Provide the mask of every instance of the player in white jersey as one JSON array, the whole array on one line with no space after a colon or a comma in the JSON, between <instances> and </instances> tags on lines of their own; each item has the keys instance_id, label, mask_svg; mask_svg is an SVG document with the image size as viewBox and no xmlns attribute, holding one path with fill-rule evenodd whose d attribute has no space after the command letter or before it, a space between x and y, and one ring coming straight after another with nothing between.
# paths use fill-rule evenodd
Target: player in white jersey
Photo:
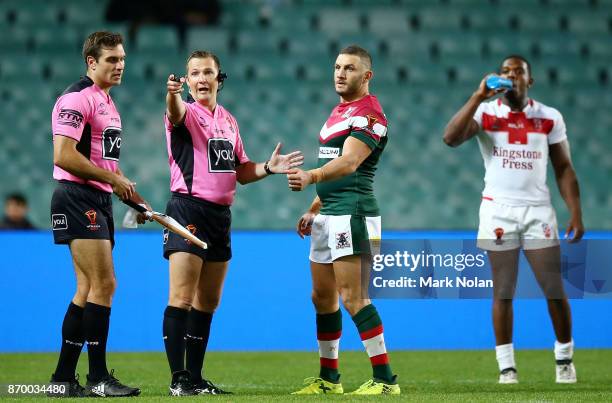
<instances>
[{"instance_id":1,"label":"player in white jersey","mask_svg":"<svg viewBox=\"0 0 612 403\"><path fill-rule=\"evenodd\" d=\"M494 288L493 320L496 342L496 354L500 372L499 383L518 383L512 340L513 316L512 302L517 280L519 252L521 247L548 302L548 308L557 340L554 347L557 383L576 383L575 369L572 362L573 344L571 333L571 312L562 284L557 222L546 183L547 161L550 156L560 192L566 203L571 215L565 235L572 242L578 242L584 234L577 177L572 165L564 120L559 111L528 98L528 90L534 83L529 62L523 56L513 55L504 59L499 72L501 77L511 80L513 84L512 90L490 90L486 85L486 77L481 82L479 87L445 127L444 142L454 148L476 135L483 158L486 171L478 234L478 247L487 250L492 267ZM501 92L504 96L492 101L483 102Z\"/></svg>"}]
</instances>

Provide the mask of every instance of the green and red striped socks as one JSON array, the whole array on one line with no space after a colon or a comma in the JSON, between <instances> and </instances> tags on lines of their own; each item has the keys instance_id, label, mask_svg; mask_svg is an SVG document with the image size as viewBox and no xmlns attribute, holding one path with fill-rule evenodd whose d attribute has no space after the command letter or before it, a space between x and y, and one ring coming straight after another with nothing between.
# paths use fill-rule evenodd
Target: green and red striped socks
<instances>
[{"instance_id":1,"label":"green and red striped socks","mask_svg":"<svg viewBox=\"0 0 612 403\"><path fill-rule=\"evenodd\" d=\"M325 380L337 384L339 380L338 365L339 341L341 336L342 328L342 318L340 309L335 312L327 314L316 314L317 339L319 347L320 363L320 377Z\"/></svg>"},{"instance_id":2,"label":"green and red striped socks","mask_svg":"<svg viewBox=\"0 0 612 403\"><path fill-rule=\"evenodd\" d=\"M373 378L391 384L395 382L391 369L384 340L382 322L375 307L371 304L366 306L356 313L352 318L359 331L362 342L370 359L373 370Z\"/></svg>"}]
</instances>

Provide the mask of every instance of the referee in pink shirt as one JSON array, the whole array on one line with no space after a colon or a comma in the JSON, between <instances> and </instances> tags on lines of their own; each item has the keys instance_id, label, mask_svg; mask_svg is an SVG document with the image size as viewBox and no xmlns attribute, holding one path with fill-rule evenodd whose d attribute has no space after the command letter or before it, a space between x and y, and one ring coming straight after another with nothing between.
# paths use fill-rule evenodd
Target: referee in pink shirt
<instances>
[{"instance_id":1,"label":"referee in pink shirt","mask_svg":"<svg viewBox=\"0 0 612 403\"><path fill-rule=\"evenodd\" d=\"M53 176L58 182L52 197L50 215L55 243L69 245L77 282L77 290L67 310L62 325L62 345L56 369L51 378L52 383L68 383L68 388L62 397L123 397L140 395L140 389L124 385L114 377L114 371L107 370L106 353L112 302L116 284L112 255L114 243L114 224L111 197L113 193L122 199L130 199L138 203L144 202L137 193L131 180L124 176L119 167L122 133L121 117L110 95L111 88L121 84L125 63L125 54L122 35L100 30L89 35L83 44L83 59L87 69L85 75L71 85L58 97L52 112L53 154L54 165ZM79 357L84 343L88 346L89 369L86 388L81 386L75 373Z\"/></svg>"},{"instance_id":2,"label":"referee in pink shirt","mask_svg":"<svg viewBox=\"0 0 612 403\"><path fill-rule=\"evenodd\" d=\"M245 184L257 181L271 174L287 173L291 169L303 164L303 155L298 151L285 155L280 154L281 144L277 145L268 161L256 164L247 157L236 120L225 108L217 103L217 95L226 76L222 71L218 56L206 51L195 51L187 59L187 76L178 78L173 75L168 76L167 87L165 126L171 176L171 188L172 196L167 205L166 212L208 244L208 250L203 250L170 231L164 233L164 257L169 259L170 285L168 305L164 313L163 334L166 352L172 374L170 395L224 394L228 393L202 377L202 368L213 314L219 303L231 253L231 209L237 182ZM188 84L189 92L187 102L181 98L184 83Z\"/></svg>"}]
</instances>

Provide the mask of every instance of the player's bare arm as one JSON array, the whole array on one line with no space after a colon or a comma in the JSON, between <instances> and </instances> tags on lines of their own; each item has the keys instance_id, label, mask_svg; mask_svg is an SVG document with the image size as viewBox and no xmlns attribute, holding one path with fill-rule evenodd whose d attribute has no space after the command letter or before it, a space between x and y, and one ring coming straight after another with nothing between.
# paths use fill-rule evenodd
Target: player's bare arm
<instances>
[{"instance_id":1,"label":"player's bare arm","mask_svg":"<svg viewBox=\"0 0 612 403\"><path fill-rule=\"evenodd\" d=\"M568 141L566 140L549 146L549 152L560 193L564 200L570 212L570 220L567 226L565 235L566 239L573 232L570 242L576 242L580 240L584 233L584 228L582 220L579 185L575 171L572 165Z\"/></svg>"},{"instance_id":2,"label":"player's bare arm","mask_svg":"<svg viewBox=\"0 0 612 403\"><path fill-rule=\"evenodd\" d=\"M271 174L283 174L287 173L292 169L302 165L304 158L301 151L295 151L285 155L281 154L280 153L283 144L278 143L271 155L270 159L266 162L255 163L250 161L237 167L236 170L236 177L238 182L243 185L257 181Z\"/></svg>"},{"instance_id":3,"label":"player's bare arm","mask_svg":"<svg viewBox=\"0 0 612 403\"><path fill-rule=\"evenodd\" d=\"M183 85L185 82L185 77L177 77L173 74L168 76L167 85L167 94L166 99L167 111L167 115L170 122L175 125L180 124L185 120L186 110L181 97L183 90Z\"/></svg>"},{"instance_id":4,"label":"player's bare arm","mask_svg":"<svg viewBox=\"0 0 612 403\"><path fill-rule=\"evenodd\" d=\"M126 177L104 169L99 168L94 165L77 150L77 141L71 138L57 134L54 138L54 164L67 171L83 179L88 179L108 183L112 186L113 192L123 199L132 197L134 190L134 184Z\"/></svg>"},{"instance_id":5,"label":"player's bare arm","mask_svg":"<svg viewBox=\"0 0 612 403\"><path fill-rule=\"evenodd\" d=\"M319 212L321 208L321 201L319 197L320 196L316 196L311 204L310 208L300 218L297 223L296 229L298 234L302 240L306 236L310 236L313 222L314 218Z\"/></svg>"},{"instance_id":6,"label":"player's bare arm","mask_svg":"<svg viewBox=\"0 0 612 403\"><path fill-rule=\"evenodd\" d=\"M452 118L448 123L445 129L443 139L446 144L452 147L456 147L468 140L478 133L479 129L477 122L473 118L474 114L481 103L486 100L492 97L503 90L491 90L486 87L486 78L490 75L486 75L481 82L478 88L456 114Z\"/></svg>"},{"instance_id":7,"label":"player's bare arm","mask_svg":"<svg viewBox=\"0 0 612 403\"><path fill-rule=\"evenodd\" d=\"M322 167L306 171L298 169L294 170L287 175L289 187L292 191L302 191L310 184L338 179L354 173L367 157L371 154L372 150L362 141L354 137L350 137L344 142L343 151L343 155L329 162Z\"/></svg>"}]
</instances>

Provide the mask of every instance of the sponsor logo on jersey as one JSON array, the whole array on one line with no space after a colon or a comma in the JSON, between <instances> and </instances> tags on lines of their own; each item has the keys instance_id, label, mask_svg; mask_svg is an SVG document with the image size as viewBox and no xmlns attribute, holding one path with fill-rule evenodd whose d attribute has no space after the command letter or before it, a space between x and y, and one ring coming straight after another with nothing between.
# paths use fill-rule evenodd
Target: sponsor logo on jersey
<instances>
[{"instance_id":1,"label":"sponsor logo on jersey","mask_svg":"<svg viewBox=\"0 0 612 403\"><path fill-rule=\"evenodd\" d=\"M121 144L121 137L122 129L118 127L110 126L105 128L102 134L102 155L103 159L118 161L119 160Z\"/></svg>"},{"instance_id":2,"label":"sponsor logo on jersey","mask_svg":"<svg viewBox=\"0 0 612 403\"><path fill-rule=\"evenodd\" d=\"M100 226L97 222L97 213L95 210L91 209L84 213L85 215L88 219L90 223L90 224L86 227L92 231L97 231L100 227Z\"/></svg>"},{"instance_id":3,"label":"sponsor logo on jersey","mask_svg":"<svg viewBox=\"0 0 612 403\"><path fill-rule=\"evenodd\" d=\"M534 151L528 150L512 150L497 146L493 146L492 153L492 157L501 157L501 166L506 169L529 170L534 170L534 160L539 160L543 159L543 152L535 150Z\"/></svg>"},{"instance_id":4,"label":"sponsor logo on jersey","mask_svg":"<svg viewBox=\"0 0 612 403\"><path fill-rule=\"evenodd\" d=\"M102 102L98 105L97 111L98 109L98 114L103 115L103 116L108 115L108 112L106 103Z\"/></svg>"},{"instance_id":5,"label":"sponsor logo on jersey","mask_svg":"<svg viewBox=\"0 0 612 403\"><path fill-rule=\"evenodd\" d=\"M340 148L334 147L320 147L319 150L319 157L317 158L330 159L334 159L340 156Z\"/></svg>"},{"instance_id":6,"label":"sponsor logo on jersey","mask_svg":"<svg viewBox=\"0 0 612 403\"><path fill-rule=\"evenodd\" d=\"M497 227L499 228L495 228L494 231L496 238L495 244L499 245L503 244L503 242L502 238L504 233L504 230L505 229Z\"/></svg>"},{"instance_id":7,"label":"sponsor logo on jersey","mask_svg":"<svg viewBox=\"0 0 612 403\"><path fill-rule=\"evenodd\" d=\"M521 130L525 129L524 123L521 121L517 121L515 122L508 122L507 127L513 129L517 130Z\"/></svg>"},{"instance_id":8,"label":"sponsor logo on jersey","mask_svg":"<svg viewBox=\"0 0 612 403\"><path fill-rule=\"evenodd\" d=\"M378 118L371 114L367 114L366 116L367 120L367 128L371 130L372 132L374 129L374 125L377 123L378 119Z\"/></svg>"},{"instance_id":9,"label":"sponsor logo on jersey","mask_svg":"<svg viewBox=\"0 0 612 403\"><path fill-rule=\"evenodd\" d=\"M340 232L342 233L337 233L335 234L336 244L336 249L342 249L351 248L351 244L349 234L348 232Z\"/></svg>"},{"instance_id":10,"label":"sponsor logo on jersey","mask_svg":"<svg viewBox=\"0 0 612 403\"><path fill-rule=\"evenodd\" d=\"M65 125L70 126L75 128L79 128L83 122L84 118L82 114L79 111L71 109L61 109L58 115L58 125Z\"/></svg>"},{"instance_id":11,"label":"sponsor logo on jersey","mask_svg":"<svg viewBox=\"0 0 612 403\"><path fill-rule=\"evenodd\" d=\"M68 229L67 219L65 214L53 214L52 217L52 227L53 231L58 230L64 230Z\"/></svg>"},{"instance_id":12,"label":"sponsor logo on jersey","mask_svg":"<svg viewBox=\"0 0 612 403\"><path fill-rule=\"evenodd\" d=\"M236 164L235 160L234 145L229 139L223 138L212 138L208 140L208 150L209 172L230 172L234 173Z\"/></svg>"},{"instance_id":13,"label":"sponsor logo on jersey","mask_svg":"<svg viewBox=\"0 0 612 403\"><path fill-rule=\"evenodd\" d=\"M349 118L356 109L356 107L352 106L351 105L341 116L344 118Z\"/></svg>"},{"instance_id":14,"label":"sponsor logo on jersey","mask_svg":"<svg viewBox=\"0 0 612 403\"><path fill-rule=\"evenodd\" d=\"M532 121L534 129L538 132L541 132L543 129L543 124L542 119L538 118L533 118Z\"/></svg>"}]
</instances>

